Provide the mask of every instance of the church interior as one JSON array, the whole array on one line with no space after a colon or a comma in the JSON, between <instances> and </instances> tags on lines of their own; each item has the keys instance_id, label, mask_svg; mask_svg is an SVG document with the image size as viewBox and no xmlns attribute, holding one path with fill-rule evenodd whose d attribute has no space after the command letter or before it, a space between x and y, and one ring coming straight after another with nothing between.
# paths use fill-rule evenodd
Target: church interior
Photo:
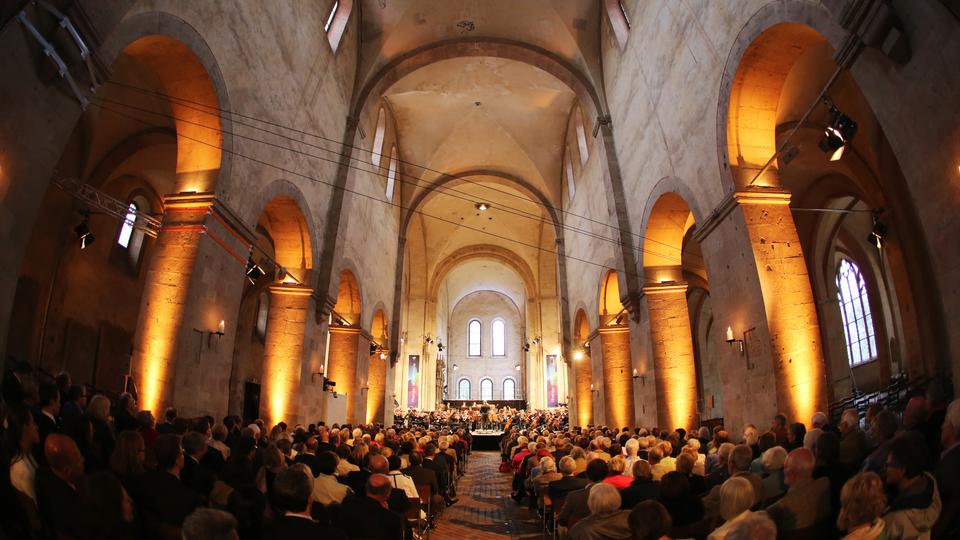
<instances>
[{"instance_id":1,"label":"church interior","mask_svg":"<svg viewBox=\"0 0 960 540\"><path fill-rule=\"evenodd\" d=\"M11 0L0 3L0 266L0 347L4 348L2 455L9 472L0 503L24 510L0 529L14 538L281 538L322 532L332 538L706 538L842 538L841 491L869 482L873 454L920 432L931 459L924 467L943 510L923 529L896 536L897 519L877 513L891 538L955 538L960 506L960 405L954 399L960 364L960 6L958 0L301 0L293 1ZM769 496L730 516L714 508L710 480L724 444L754 447L769 433L794 465L823 452L801 435L833 431L844 455L850 430L864 435L864 448L835 490L831 517L791 531ZM696 440L701 487L689 487L705 515L683 527L670 504L628 507L625 488L590 476L595 461L635 483L639 459L665 491L653 450L676 462ZM582 452L581 477L608 484L618 505L565 524L553 490L536 483L536 474L566 475L561 460ZM384 473L432 458L430 447L452 463L433 498L408 492L416 510L379 500ZM197 503L181 513L145 491L151 470L171 468ZM107 478L123 440L146 450L145 478L135 490L128 474ZM113 488L133 510L110 525L55 509L105 507ZM309 465L308 531L285 522L299 502L294 462ZM383 510L378 531L356 529L350 517ZM326 499L342 485L354 492L327 515ZM894 414L899 439L881 433L882 411ZM68 487L70 505L49 495L59 477ZM888 504L909 488L886 478ZM663 506L673 524L650 536ZM338 472L316 473L328 452ZM503 502L478 503L492 489L501 490Z\"/></svg>"}]
</instances>

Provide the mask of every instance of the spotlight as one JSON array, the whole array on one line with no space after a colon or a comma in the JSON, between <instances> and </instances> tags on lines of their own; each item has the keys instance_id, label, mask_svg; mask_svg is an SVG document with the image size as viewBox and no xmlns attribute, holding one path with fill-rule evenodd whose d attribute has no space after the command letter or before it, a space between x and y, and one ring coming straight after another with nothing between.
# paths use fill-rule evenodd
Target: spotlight
<instances>
[{"instance_id":1,"label":"spotlight","mask_svg":"<svg viewBox=\"0 0 960 540\"><path fill-rule=\"evenodd\" d=\"M95 240L94 234L90 231L88 223L89 218L89 214L85 214L83 221L74 229L77 237L80 242L80 248L84 249L93 243Z\"/></svg>"},{"instance_id":2,"label":"spotlight","mask_svg":"<svg viewBox=\"0 0 960 540\"><path fill-rule=\"evenodd\" d=\"M379 354L381 360L386 360L386 353L382 352L381 351L380 356Z\"/></svg>"},{"instance_id":3,"label":"spotlight","mask_svg":"<svg viewBox=\"0 0 960 540\"><path fill-rule=\"evenodd\" d=\"M459 369L459 366L456 364L453 365L453 370L456 371Z\"/></svg>"},{"instance_id":4,"label":"spotlight","mask_svg":"<svg viewBox=\"0 0 960 540\"><path fill-rule=\"evenodd\" d=\"M583 352L579 350L578 350L574 352L573 357L574 361L579 361L583 359Z\"/></svg>"},{"instance_id":5,"label":"spotlight","mask_svg":"<svg viewBox=\"0 0 960 540\"><path fill-rule=\"evenodd\" d=\"M525 352L529 352L530 348L530 344L529 342L525 342L523 346L524 353Z\"/></svg>"},{"instance_id":6,"label":"spotlight","mask_svg":"<svg viewBox=\"0 0 960 540\"><path fill-rule=\"evenodd\" d=\"M873 217L873 227L867 238L869 243L879 249L881 249L885 241L888 231L888 227L879 220L879 215L875 213Z\"/></svg>"},{"instance_id":7,"label":"spotlight","mask_svg":"<svg viewBox=\"0 0 960 540\"><path fill-rule=\"evenodd\" d=\"M438 342L437 347L439 352L443 352L444 348L444 346L442 342Z\"/></svg>"},{"instance_id":8,"label":"spotlight","mask_svg":"<svg viewBox=\"0 0 960 540\"><path fill-rule=\"evenodd\" d=\"M849 117L841 112L837 107L829 101L829 112L831 116L831 124L825 128L823 139L819 143L820 149L826 153L830 154L829 161L837 161L841 158L847 145L857 133L858 129L858 124Z\"/></svg>"},{"instance_id":9,"label":"spotlight","mask_svg":"<svg viewBox=\"0 0 960 540\"><path fill-rule=\"evenodd\" d=\"M589 341L585 341L583 344L583 346L585 349L589 349L590 347L590 343Z\"/></svg>"},{"instance_id":10,"label":"spotlight","mask_svg":"<svg viewBox=\"0 0 960 540\"><path fill-rule=\"evenodd\" d=\"M516 371L520 371L521 370L521 366L520 364L516 364L515 369Z\"/></svg>"},{"instance_id":11,"label":"spotlight","mask_svg":"<svg viewBox=\"0 0 960 540\"><path fill-rule=\"evenodd\" d=\"M490 208L490 204L485 202L479 202L475 204L475 207L478 211L483 212Z\"/></svg>"},{"instance_id":12,"label":"spotlight","mask_svg":"<svg viewBox=\"0 0 960 540\"><path fill-rule=\"evenodd\" d=\"M376 343L375 342L371 342L369 348L370 346L370 354L371 356L375 354L380 350L380 346Z\"/></svg>"},{"instance_id":13,"label":"spotlight","mask_svg":"<svg viewBox=\"0 0 960 540\"><path fill-rule=\"evenodd\" d=\"M262 269L254 260L251 255L248 259L246 267L246 275L251 284L255 285L257 281L265 275L264 271Z\"/></svg>"}]
</instances>

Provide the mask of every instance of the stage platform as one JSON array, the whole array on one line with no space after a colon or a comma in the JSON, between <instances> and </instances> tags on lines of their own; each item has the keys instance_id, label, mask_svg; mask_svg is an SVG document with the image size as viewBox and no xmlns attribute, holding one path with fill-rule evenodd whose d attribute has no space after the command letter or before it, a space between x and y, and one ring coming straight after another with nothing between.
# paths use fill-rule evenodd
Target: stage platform
<instances>
[{"instance_id":1,"label":"stage platform","mask_svg":"<svg viewBox=\"0 0 960 540\"><path fill-rule=\"evenodd\" d=\"M472 450L500 450L499 443L504 432L500 430L482 430L471 430L471 434L473 439Z\"/></svg>"}]
</instances>

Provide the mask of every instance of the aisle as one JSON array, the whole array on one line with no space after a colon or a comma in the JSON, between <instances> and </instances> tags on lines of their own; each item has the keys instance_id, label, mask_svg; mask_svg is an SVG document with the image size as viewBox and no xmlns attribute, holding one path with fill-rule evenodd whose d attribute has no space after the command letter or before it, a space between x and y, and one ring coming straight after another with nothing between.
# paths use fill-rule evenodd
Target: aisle
<instances>
[{"instance_id":1,"label":"aisle","mask_svg":"<svg viewBox=\"0 0 960 540\"><path fill-rule=\"evenodd\" d=\"M534 512L527 511L526 504L521 507L510 498L511 486L511 475L497 472L500 462L499 453L475 451L470 455L467 474L458 482L459 503L446 509L435 530L430 532L430 540L514 539L541 539L540 521Z\"/></svg>"}]
</instances>

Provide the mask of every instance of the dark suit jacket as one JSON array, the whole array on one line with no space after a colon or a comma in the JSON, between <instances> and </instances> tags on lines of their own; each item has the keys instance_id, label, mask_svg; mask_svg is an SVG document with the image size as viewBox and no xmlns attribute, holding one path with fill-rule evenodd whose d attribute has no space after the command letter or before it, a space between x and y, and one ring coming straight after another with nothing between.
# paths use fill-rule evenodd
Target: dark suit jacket
<instances>
[{"instance_id":1,"label":"dark suit jacket","mask_svg":"<svg viewBox=\"0 0 960 540\"><path fill-rule=\"evenodd\" d=\"M938 488L943 506L937 526L935 531L942 531L940 538L951 538L950 534L960 533L960 446L956 446L941 457L935 473Z\"/></svg>"},{"instance_id":2,"label":"dark suit jacket","mask_svg":"<svg viewBox=\"0 0 960 540\"><path fill-rule=\"evenodd\" d=\"M439 494L444 494L446 493L449 480L449 471L447 465L447 461L444 459L439 459L435 456L433 460L424 458L423 466L435 472L439 486Z\"/></svg>"},{"instance_id":3,"label":"dark suit jacket","mask_svg":"<svg viewBox=\"0 0 960 540\"><path fill-rule=\"evenodd\" d=\"M38 508L44 524L64 535L76 538L80 531L81 522L80 499L75 489L47 468L40 468L36 476L36 489Z\"/></svg>"},{"instance_id":4,"label":"dark suit jacket","mask_svg":"<svg viewBox=\"0 0 960 540\"><path fill-rule=\"evenodd\" d=\"M184 456L184 467L180 475L181 480L183 484L205 499L208 498L212 490L217 476L210 470L190 456Z\"/></svg>"},{"instance_id":5,"label":"dark suit jacket","mask_svg":"<svg viewBox=\"0 0 960 540\"><path fill-rule=\"evenodd\" d=\"M431 489L431 495L437 495L441 494L436 473L432 470L421 466L411 466L400 471L409 476L413 479L415 485L429 485Z\"/></svg>"},{"instance_id":6,"label":"dark suit jacket","mask_svg":"<svg viewBox=\"0 0 960 540\"><path fill-rule=\"evenodd\" d=\"M339 529L319 524L311 519L291 516L282 517L264 532L263 540L272 540L315 539L346 540L347 536Z\"/></svg>"},{"instance_id":7,"label":"dark suit jacket","mask_svg":"<svg viewBox=\"0 0 960 540\"><path fill-rule=\"evenodd\" d=\"M620 491L622 502L621 509L631 509L644 500L656 500L659 496L659 484L653 481L639 481L635 480L630 486Z\"/></svg>"},{"instance_id":8,"label":"dark suit jacket","mask_svg":"<svg viewBox=\"0 0 960 540\"><path fill-rule=\"evenodd\" d=\"M548 486L548 492L551 499L557 499L566 497L570 492L584 488L590 483L588 479L571 476L566 476L558 480L551 482Z\"/></svg>"},{"instance_id":9,"label":"dark suit jacket","mask_svg":"<svg viewBox=\"0 0 960 540\"><path fill-rule=\"evenodd\" d=\"M351 488L356 495L361 496L365 496L365 486L367 481L371 475L371 472L365 469L361 469L357 471L351 471L341 482Z\"/></svg>"},{"instance_id":10,"label":"dark suit jacket","mask_svg":"<svg viewBox=\"0 0 960 540\"><path fill-rule=\"evenodd\" d=\"M376 501L368 497L360 497L353 495L344 499L337 514L336 524L351 538L386 540L402 540L404 532L404 524L401 516L383 507Z\"/></svg>"},{"instance_id":11,"label":"dark suit jacket","mask_svg":"<svg viewBox=\"0 0 960 540\"><path fill-rule=\"evenodd\" d=\"M46 459L44 453L44 447L45 439L52 433L57 433L60 425L38 409L33 410L33 416L38 428L39 434L39 444L34 446L34 452L37 463L40 465L46 464Z\"/></svg>"},{"instance_id":12,"label":"dark suit jacket","mask_svg":"<svg viewBox=\"0 0 960 540\"><path fill-rule=\"evenodd\" d=\"M557 517L557 521L560 525L567 526L580 520L591 514L587 504L590 489L593 484L580 489L571 491L566 495L566 499L562 509Z\"/></svg>"},{"instance_id":13,"label":"dark suit jacket","mask_svg":"<svg viewBox=\"0 0 960 540\"><path fill-rule=\"evenodd\" d=\"M2 384L2 396L4 401L9 405L21 403L24 399L24 391L22 383L12 371L7 371L4 376Z\"/></svg>"},{"instance_id":14,"label":"dark suit jacket","mask_svg":"<svg viewBox=\"0 0 960 540\"><path fill-rule=\"evenodd\" d=\"M315 478L319 476L320 472L319 468L319 464L316 455L312 454L300 453L295 457L294 461L297 463L303 463L308 466L311 470Z\"/></svg>"},{"instance_id":15,"label":"dark suit jacket","mask_svg":"<svg viewBox=\"0 0 960 540\"><path fill-rule=\"evenodd\" d=\"M149 471L141 477L141 501L137 501L145 511L149 512L152 517L159 521L179 528L185 519L200 503L200 498L193 490L187 487L175 476L166 471Z\"/></svg>"},{"instance_id":16,"label":"dark suit jacket","mask_svg":"<svg viewBox=\"0 0 960 540\"><path fill-rule=\"evenodd\" d=\"M208 445L207 450L200 462L205 468L216 474L222 469L226 461L221 451L213 446Z\"/></svg>"}]
</instances>

